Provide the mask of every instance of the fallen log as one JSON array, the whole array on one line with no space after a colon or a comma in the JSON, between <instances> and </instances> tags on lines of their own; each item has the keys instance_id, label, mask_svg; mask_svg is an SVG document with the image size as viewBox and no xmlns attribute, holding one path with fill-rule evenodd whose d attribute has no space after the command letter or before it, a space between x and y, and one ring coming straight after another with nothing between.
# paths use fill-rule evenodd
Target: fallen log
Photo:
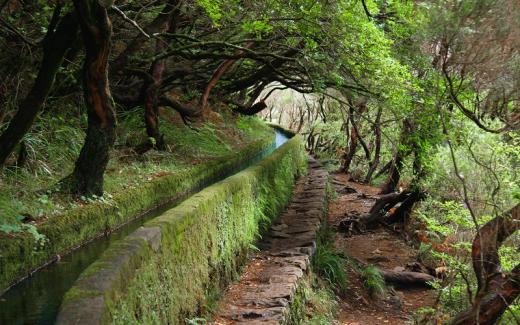
<instances>
[{"instance_id":1,"label":"fallen log","mask_svg":"<svg viewBox=\"0 0 520 325\"><path fill-rule=\"evenodd\" d=\"M403 285L408 285L425 286L430 287L429 282L432 282L436 279L432 275L424 273L416 272L403 271L383 270L379 270L386 282L390 282Z\"/></svg>"}]
</instances>

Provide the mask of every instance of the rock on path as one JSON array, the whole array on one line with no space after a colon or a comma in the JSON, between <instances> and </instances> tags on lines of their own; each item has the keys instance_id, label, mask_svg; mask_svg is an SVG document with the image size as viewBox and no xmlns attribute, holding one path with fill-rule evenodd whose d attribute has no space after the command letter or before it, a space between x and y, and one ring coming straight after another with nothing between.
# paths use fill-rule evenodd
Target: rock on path
<instances>
[{"instance_id":1,"label":"rock on path","mask_svg":"<svg viewBox=\"0 0 520 325\"><path fill-rule=\"evenodd\" d=\"M326 185L328 178L328 174L313 158L309 158L309 174L298 181L292 198L286 210L281 216L271 227L269 231L259 245L261 251L254 256L247 264L239 282L230 286L221 302L213 324L282 324L288 321L290 306L294 299L300 281L309 267L310 259L316 250L316 235L321 225L324 215L326 204Z\"/></svg>"}]
</instances>

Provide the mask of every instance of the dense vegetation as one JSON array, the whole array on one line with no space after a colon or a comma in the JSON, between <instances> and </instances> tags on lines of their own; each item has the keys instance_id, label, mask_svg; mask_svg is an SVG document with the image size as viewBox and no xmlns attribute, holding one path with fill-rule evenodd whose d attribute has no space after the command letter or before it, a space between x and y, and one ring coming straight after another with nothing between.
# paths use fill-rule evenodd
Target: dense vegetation
<instances>
[{"instance_id":1,"label":"dense vegetation","mask_svg":"<svg viewBox=\"0 0 520 325\"><path fill-rule=\"evenodd\" d=\"M456 324L492 323L500 319L507 325L520 319L517 297L520 293L519 218L520 109L518 100L520 93L520 5L514 0L428 0L420 1L360 0L322 1L294 0L237 1L233 0L95 1L0 0L0 186L0 236L28 230L45 245L36 227L48 217L74 206L105 200L110 205L110 196L129 185L139 186L139 178L154 177L240 148L240 141L263 131L258 121L247 116L258 114L303 133L309 151L360 181L380 185L383 193L392 193L401 188L416 199L415 211L407 221L425 259L445 263L448 271L438 286L441 307L427 312L431 320L453 319Z\"/></svg>"}]
</instances>

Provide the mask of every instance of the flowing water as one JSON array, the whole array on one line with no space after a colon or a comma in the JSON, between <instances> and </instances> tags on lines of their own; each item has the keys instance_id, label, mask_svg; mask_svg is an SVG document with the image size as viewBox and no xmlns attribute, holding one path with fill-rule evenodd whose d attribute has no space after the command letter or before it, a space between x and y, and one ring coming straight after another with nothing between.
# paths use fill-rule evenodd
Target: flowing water
<instances>
[{"instance_id":1,"label":"flowing water","mask_svg":"<svg viewBox=\"0 0 520 325\"><path fill-rule=\"evenodd\" d=\"M110 244L125 237L149 220L178 205L188 195L167 203L126 224L106 236L99 237L67 255L63 256L60 260L39 270L32 275L11 288L0 297L0 325L13 325L32 324L45 325L54 323L64 295L69 290L81 273L105 251ZM253 159L244 164L240 165L223 175L218 175L200 186L199 190L234 174L248 167L271 154L277 148L286 142L289 138L287 134L275 128L276 137L273 145L263 151Z\"/></svg>"}]
</instances>

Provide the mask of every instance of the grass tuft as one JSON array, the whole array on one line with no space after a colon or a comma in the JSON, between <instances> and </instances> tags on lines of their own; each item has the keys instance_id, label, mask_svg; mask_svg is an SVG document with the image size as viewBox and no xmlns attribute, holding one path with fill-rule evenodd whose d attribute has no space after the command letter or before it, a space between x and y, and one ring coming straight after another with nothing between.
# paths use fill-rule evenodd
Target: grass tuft
<instances>
[{"instance_id":1,"label":"grass tuft","mask_svg":"<svg viewBox=\"0 0 520 325\"><path fill-rule=\"evenodd\" d=\"M347 289L347 283L346 262L345 258L334 250L332 242L333 234L332 230L326 227L325 227L318 233L317 240L317 248L315 254L312 259L312 266L314 271L317 274L330 284L330 286L341 293Z\"/></svg>"},{"instance_id":2,"label":"grass tuft","mask_svg":"<svg viewBox=\"0 0 520 325\"><path fill-rule=\"evenodd\" d=\"M382 275L376 267L371 265L365 267L361 270L360 274L363 280L363 284L366 289L373 298L382 296L384 293L386 288L384 279Z\"/></svg>"}]
</instances>

